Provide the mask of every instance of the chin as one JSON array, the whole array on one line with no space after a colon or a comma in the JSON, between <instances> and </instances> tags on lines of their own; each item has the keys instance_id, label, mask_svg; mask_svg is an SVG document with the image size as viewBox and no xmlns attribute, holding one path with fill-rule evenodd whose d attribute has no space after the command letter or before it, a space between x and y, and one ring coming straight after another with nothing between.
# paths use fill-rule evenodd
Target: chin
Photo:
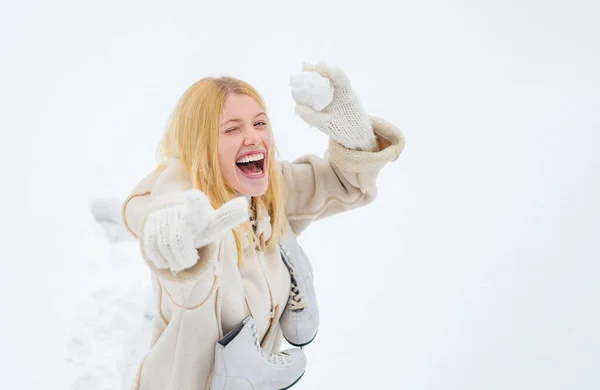
<instances>
[{"instance_id":1,"label":"chin","mask_svg":"<svg viewBox=\"0 0 600 390\"><path fill-rule=\"evenodd\" d=\"M265 194L268 188L268 181L265 177L264 180L264 184L262 183L255 183L251 186L246 185L242 186L242 187L239 192L243 194L244 195L254 197L259 197Z\"/></svg>"},{"instance_id":2,"label":"chin","mask_svg":"<svg viewBox=\"0 0 600 390\"><path fill-rule=\"evenodd\" d=\"M267 173L258 177L249 177L245 175L237 175L231 182L236 184L230 186L239 194L246 196L255 197L259 197L263 195L267 192L269 184L269 178Z\"/></svg>"}]
</instances>

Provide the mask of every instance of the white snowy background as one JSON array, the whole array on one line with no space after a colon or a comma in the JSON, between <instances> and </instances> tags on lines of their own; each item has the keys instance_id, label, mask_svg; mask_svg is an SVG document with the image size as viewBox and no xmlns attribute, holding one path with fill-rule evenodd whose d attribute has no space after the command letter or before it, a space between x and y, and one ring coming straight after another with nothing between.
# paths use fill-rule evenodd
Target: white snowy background
<instances>
[{"instance_id":1,"label":"white snowy background","mask_svg":"<svg viewBox=\"0 0 600 390\"><path fill-rule=\"evenodd\" d=\"M305 61L326 60L346 70L368 111L396 123L406 134L407 146L399 161L385 168L379 179L380 196L372 206L315 224L301 239L316 271L322 318L318 339L307 349L309 368L296 389L528 389L600 389L600 155L600 7L597 1L437 1L187 1L2 1L0 8L1 213L0 218L0 389L125 389L147 345L149 278L134 241L112 243L90 211L95 199L123 199L134 184L154 167L153 153L171 110L187 86L207 75L234 75L257 86L267 103L282 159L325 150L327 139L295 116L287 79Z\"/></svg>"}]
</instances>

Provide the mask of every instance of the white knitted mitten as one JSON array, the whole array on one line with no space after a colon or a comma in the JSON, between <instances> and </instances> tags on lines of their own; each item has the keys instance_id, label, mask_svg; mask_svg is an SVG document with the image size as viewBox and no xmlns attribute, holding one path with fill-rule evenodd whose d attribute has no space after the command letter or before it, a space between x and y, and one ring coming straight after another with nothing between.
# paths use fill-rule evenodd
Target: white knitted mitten
<instances>
[{"instance_id":1,"label":"white knitted mitten","mask_svg":"<svg viewBox=\"0 0 600 390\"><path fill-rule=\"evenodd\" d=\"M185 192L173 194L165 194L156 199L157 204L165 203L170 205L154 210L147 216L141 236L143 248L147 259L153 263L157 268L168 269L174 273L194 266L199 259L197 249L207 245L215 241L227 231L249 220L248 201L245 197L236 198L224 204L218 210L214 210L206 194L196 189L192 189Z\"/></svg>"},{"instance_id":2,"label":"white knitted mitten","mask_svg":"<svg viewBox=\"0 0 600 390\"><path fill-rule=\"evenodd\" d=\"M319 129L347 148L366 151L377 151L377 142L368 116L354 91L346 74L339 68L331 66L322 61L315 65L303 64L302 72L291 76L290 81L291 92L296 104L295 112L308 124ZM322 83L311 82L305 72L316 72L330 81L334 88L333 97L330 103L320 111L316 110L314 104L311 108L306 102L321 102L328 92L322 87Z\"/></svg>"}]
</instances>

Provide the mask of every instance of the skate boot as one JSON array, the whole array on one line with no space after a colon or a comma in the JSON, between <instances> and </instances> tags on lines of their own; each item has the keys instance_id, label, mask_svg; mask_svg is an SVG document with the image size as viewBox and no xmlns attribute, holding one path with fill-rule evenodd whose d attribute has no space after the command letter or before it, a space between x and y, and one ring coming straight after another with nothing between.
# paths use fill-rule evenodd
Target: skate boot
<instances>
[{"instance_id":1,"label":"skate boot","mask_svg":"<svg viewBox=\"0 0 600 390\"><path fill-rule=\"evenodd\" d=\"M279 241L282 258L289 270L291 277L291 289L289 298L286 306L279 321L283 336L292 345L301 347L310 343L316 336L318 330L319 320L319 314L314 285L314 279L312 266L308 258L298 242L294 233L290 232L282 236Z\"/></svg>"},{"instance_id":2,"label":"skate boot","mask_svg":"<svg viewBox=\"0 0 600 390\"><path fill-rule=\"evenodd\" d=\"M288 389L298 382L304 373L306 366L306 359L303 351L299 349L291 349L276 353L267 353L260 347L254 319L249 315L235 328L217 342L216 347L214 372L211 383L211 390L249 390L253 389L270 390L279 390Z\"/></svg>"}]
</instances>

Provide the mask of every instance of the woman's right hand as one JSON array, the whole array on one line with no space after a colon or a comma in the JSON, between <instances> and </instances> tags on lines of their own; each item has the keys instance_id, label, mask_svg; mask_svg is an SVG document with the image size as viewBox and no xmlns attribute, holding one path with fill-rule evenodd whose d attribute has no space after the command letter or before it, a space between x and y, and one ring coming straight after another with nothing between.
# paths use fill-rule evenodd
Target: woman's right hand
<instances>
[{"instance_id":1,"label":"woman's right hand","mask_svg":"<svg viewBox=\"0 0 600 390\"><path fill-rule=\"evenodd\" d=\"M213 209L206 194L196 189L191 189L181 194L181 202L155 210L149 213L143 227L141 236L143 249L146 258L158 268L167 269L175 273L194 266L199 259L197 249L207 245L217 240L228 231L248 220L249 216L247 199L243 197L236 198L224 204L217 210Z\"/></svg>"}]
</instances>

